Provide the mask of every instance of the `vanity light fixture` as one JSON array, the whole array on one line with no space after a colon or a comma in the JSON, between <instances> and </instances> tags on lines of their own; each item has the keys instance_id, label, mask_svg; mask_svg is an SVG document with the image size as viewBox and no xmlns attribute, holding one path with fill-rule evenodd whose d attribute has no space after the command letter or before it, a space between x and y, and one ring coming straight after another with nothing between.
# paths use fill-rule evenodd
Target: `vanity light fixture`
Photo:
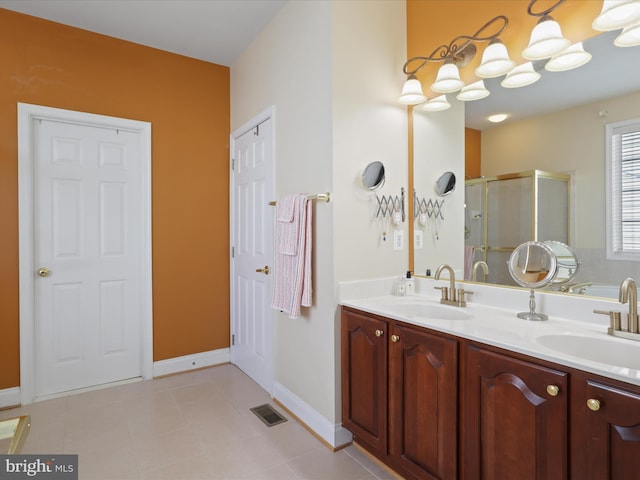
<instances>
[{"instance_id":1,"label":"vanity light fixture","mask_svg":"<svg viewBox=\"0 0 640 480\"><path fill-rule=\"evenodd\" d=\"M469 101L478 100L486 97L490 95L490 91L486 89L483 79L468 85L464 86L456 98L463 101Z\"/></svg>"},{"instance_id":2,"label":"vanity light fixture","mask_svg":"<svg viewBox=\"0 0 640 480\"><path fill-rule=\"evenodd\" d=\"M446 95L441 95L428 101L421 106L422 110L429 111L435 112L436 111L441 111L449 109L451 106L446 97Z\"/></svg>"},{"instance_id":3,"label":"vanity light fixture","mask_svg":"<svg viewBox=\"0 0 640 480\"><path fill-rule=\"evenodd\" d=\"M587 63L591 60L592 55L584 50L582 42L578 42L570 46L566 49L551 58L545 65L545 70L552 72L557 72L571 70Z\"/></svg>"},{"instance_id":4,"label":"vanity light fixture","mask_svg":"<svg viewBox=\"0 0 640 480\"><path fill-rule=\"evenodd\" d=\"M638 22L632 25L625 27L620 34L614 41L614 45L620 47L627 47L636 46L640 45L640 20Z\"/></svg>"},{"instance_id":5,"label":"vanity light fixture","mask_svg":"<svg viewBox=\"0 0 640 480\"><path fill-rule=\"evenodd\" d=\"M526 86L534 83L539 80L541 76L540 73L534 70L532 62L528 62L517 66L506 75L505 79L501 82L501 86L508 88L517 88Z\"/></svg>"},{"instance_id":6,"label":"vanity light fixture","mask_svg":"<svg viewBox=\"0 0 640 480\"><path fill-rule=\"evenodd\" d=\"M602 9L600 13L592 23L592 29L599 31L610 31L631 26L640 20L640 2L637 0L604 0Z\"/></svg>"},{"instance_id":7,"label":"vanity light fixture","mask_svg":"<svg viewBox=\"0 0 640 480\"><path fill-rule=\"evenodd\" d=\"M475 71L476 76L483 78L493 78L501 76L509 72L517 64L509 58L506 46L498 38L494 38L490 43L483 53L482 61Z\"/></svg>"},{"instance_id":8,"label":"vanity light fixture","mask_svg":"<svg viewBox=\"0 0 640 480\"><path fill-rule=\"evenodd\" d=\"M425 98L422 92L422 87L416 86L417 79L416 74L427 64L431 62L444 62L443 66L438 70L436 80L430 88L437 93L450 93L458 91L464 86L464 82L460 79L459 68L467 65L474 57L477 51L476 43L490 41L488 56L483 55L483 60L478 69L485 74L484 78L502 75L512 66L503 44L497 40L508 25L507 16L499 15L490 20L472 35L463 35L456 37L447 45L438 46L429 56L418 56L408 59L403 67L403 71L407 77L399 102L404 104L415 105L424 102Z\"/></svg>"},{"instance_id":9,"label":"vanity light fixture","mask_svg":"<svg viewBox=\"0 0 640 480\"><path fill-rule=\"evenodd\" d=\"M407 105L415 105L423 102L426 100L426 96L424 95L420 81L414 75L410 75L408 79L404 83L401 95L399 98L399 103Z\"/></svg>"},{"instance_id":10,"label":"vanity light fixture","mask_svg":"<svg viewBox=\"0 0 640 480\"><path fill-rule=\"evenodd\" d=\"M464 82L460 78L458 66L449 58L442 67L438 70L436 81L431 86L431 90L438 93L450 93L458 91L464 86Z\"/></svg>"},{"instance_id":11,"label":"vanity light fixture","mask_svg":"<svg viewBox=\"0 0 640 480\"><path fill-rule=\"evenodd\" d=\"M523 57L528 60L540 60L552 57L569 47L571 42L567 39L563 37L560 26L549 14L565 0L559 0L549 8L539 12L534 12L533 8L537 0L531 0L527 10L528 14L540 18L532 31L529 44L522 53Z\"/></svg>"}]
</instances>

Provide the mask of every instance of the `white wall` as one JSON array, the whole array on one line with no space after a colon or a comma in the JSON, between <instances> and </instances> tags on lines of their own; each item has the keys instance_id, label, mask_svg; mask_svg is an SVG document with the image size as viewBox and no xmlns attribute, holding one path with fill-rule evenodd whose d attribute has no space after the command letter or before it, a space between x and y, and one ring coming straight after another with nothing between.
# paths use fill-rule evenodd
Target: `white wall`
<instances>
[{"instance_id":1,"label":"white wall","mask_svg":"<svg viewBox=\"0 0 640 480\"><path fill-rule=\"evenodd\" d=\"M418 197L444 202L441 212L443 218L429 218L424 226L415 220L413 228L424 233L424 248L415 250L414 259L415 274L424 276L429 268L433 276L439 264L448 263L455 270L457 279L462 279L464 272L464 216L459 213L464 211L464 170L465 166L464 147L464 103L455 99L453 95L449 95L452 108L438 112L427 112L416 106L413 111L414 127L414 183ZM446 197L440 197L435 194L434 186L437 179L448 170L455 174L457 183L454 191Z\"/></svg>"},{"instance_id":2,"label":"white wall","mask_svg":"<svg viewBox=\"0 0 640 480\"><path fill-rule=\"evenodd\" d=\"M336 297L336 282L347 278L363 278L400 273L406 269L408 251L394 252L389 245L380 245L377 233L380 228L371 218L370 194L365 194L357 181L365 165L372 160L383 160L389 173L385 192L397 191L407 183L407 111L397 105L396 100L403 81L401 69L406 53L405 1L329 0L323 1L289 1L231 69L231 131L271 105L275 106L276 156L276 197L296 192L316 193L330 191L333 197L329 204L317 203L314 207L313 308L303 310L303 317L293 320L276 313L276 397L332 444L336 441L327 430L340 422L339 313Z\"/></svg>"}]
</instances>

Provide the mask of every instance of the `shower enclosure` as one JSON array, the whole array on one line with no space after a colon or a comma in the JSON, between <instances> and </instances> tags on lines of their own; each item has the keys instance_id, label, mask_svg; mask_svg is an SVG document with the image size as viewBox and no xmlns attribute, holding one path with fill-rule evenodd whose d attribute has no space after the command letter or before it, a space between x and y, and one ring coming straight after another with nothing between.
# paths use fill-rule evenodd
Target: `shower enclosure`
<instances>
[{"instance_id":1,"label":"shower enclosure","mask_svg":"<svg viewBox=\"0 0 640 480\"><path fill-rule=\"evenodd\" d=\"M554 240L569 244L569 186L570 176L565 174L535 170L469 180L465 181L465 279L469 280L470 266L477 261L484 260L490 269L486 282L504 285L516 285L508 272L507 263L512 252L519 245L528 241Z\"/></svg>"}]
</instances>

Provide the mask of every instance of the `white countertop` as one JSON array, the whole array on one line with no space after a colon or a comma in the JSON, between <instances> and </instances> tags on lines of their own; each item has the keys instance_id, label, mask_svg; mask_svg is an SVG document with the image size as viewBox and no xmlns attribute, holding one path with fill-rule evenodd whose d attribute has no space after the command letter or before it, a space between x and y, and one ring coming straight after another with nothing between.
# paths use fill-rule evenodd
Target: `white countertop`
<instances>
[{"instance_id":1,"label":"white countertop","mask_svg":"<svg viewBox=\"0 0 640 480\"><path fill-rule=\"evenodd\" d=\"M470 289L476 291L465 307L441 305L438 297L429 294L434 285L441 285L445 283L423 279L422 294L407 296L397 296L386 293L392 290L384 286L367 290L359 286L355 291L353 282L341 289L340 304L371 313L502 348L537 358L633 384L640 385L640 341L617 338L607 334L608 317L593 314L592 308L626 311L626 305L603 300L592 302L587 305L577 305L583 300L569 297L568 301L573 301L575 311L583 312L584 320L559 317L548 311L549 321L530 321L521 319L516 316L518 312L528 311L528 292L517 289L502 289L497 294L505 297L516 297L516 303L523 307L518 310L487 305L473 301L487 286L469 285ZM495 298L495 292L491 292L484 297L491 298L494 305L498 303ZM555 307L555 302L567 300L549 299L545 304ZM513 307L513 298L500 302ZM571 304L556 309L566 312ZM584 310L590 311L590 315L585 315ZM435 317L448 317L453 319Z\"/></svg>"}]
</instances>

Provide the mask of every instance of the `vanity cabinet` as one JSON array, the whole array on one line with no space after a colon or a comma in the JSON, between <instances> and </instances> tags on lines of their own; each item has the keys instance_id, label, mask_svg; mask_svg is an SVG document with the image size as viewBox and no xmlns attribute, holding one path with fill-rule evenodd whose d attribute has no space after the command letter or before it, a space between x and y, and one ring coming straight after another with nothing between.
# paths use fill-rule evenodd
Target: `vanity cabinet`
<instances>
[{"instance_id":1,"label":"vanity cabinet","mask_svg":"<svg viewBox=\"0 0 640 480\"><path fill-rule=\"evenodd\" d=\"M354 434L355 441L407 479L445 479L626 480L640 478L640 387L477 342L342 306L342 424Z\"/></svg>"},{"instance_id":2,"label":"vanity cabinet","mask_svg":"<svg viewBox=\"0 0 640 480\"><path fill-rule=\"evenodd\" d=\"M469 345L466 351L464 373L462 410L464 414L463 432L464 450L463 479L481 479L558 480L567 478L568 400L569 377L567 373L475 346Z\"/></svg>"},{"instance_id":3,"label":"vanity cabinet","mask_svg":"<svg viewBox=\"0 0 640 480\"><path fill-rule=\"evenodd\" d=\"M453 479L457 477L457 341L372 315L344 308L342 312L342 401L343 425L353 433L358 443L407 478L431 480L442 479Z\"/></svg>"},{"instance_id":4,"label":"vanity cabinet","mask_svg":"<svg viewBox=\"0 0 640 480\"><path fill-rule=\"evenodd\" d=\"M390 453L396 464L419 479L456 479L457 451L457 400L458 344L456 340L409 328L396 324L392 329L389 372L390 398L389 413Z\"/></svg>"},{"instance_id":5,"label":"vanity cabinet","mask_svg":"<svg viewBox=\"0 0 640 480\"><path fill-rule=\"evenodd\" d=\"M605 379L596 380L583 375L576 375L572 387L573 401L571 405L572 413L571 453L572 461L572 478L584 480L626 480L640 477L640 387L634 387Z\"/></svg>"},{"instance_id":6,"label":"vanity cabinet","mask_svg":"<svg viewBox=\"0 0 640 480\"><path fill-rule=\"evenodd\" d=\"M343 426L353 433L360 443L373 453L384 458L387 452L387 370L389 325L387 321L360 312L343 309L342 314L341 344L342 364L342 408Z\"/></svg>"}]
</instances>

